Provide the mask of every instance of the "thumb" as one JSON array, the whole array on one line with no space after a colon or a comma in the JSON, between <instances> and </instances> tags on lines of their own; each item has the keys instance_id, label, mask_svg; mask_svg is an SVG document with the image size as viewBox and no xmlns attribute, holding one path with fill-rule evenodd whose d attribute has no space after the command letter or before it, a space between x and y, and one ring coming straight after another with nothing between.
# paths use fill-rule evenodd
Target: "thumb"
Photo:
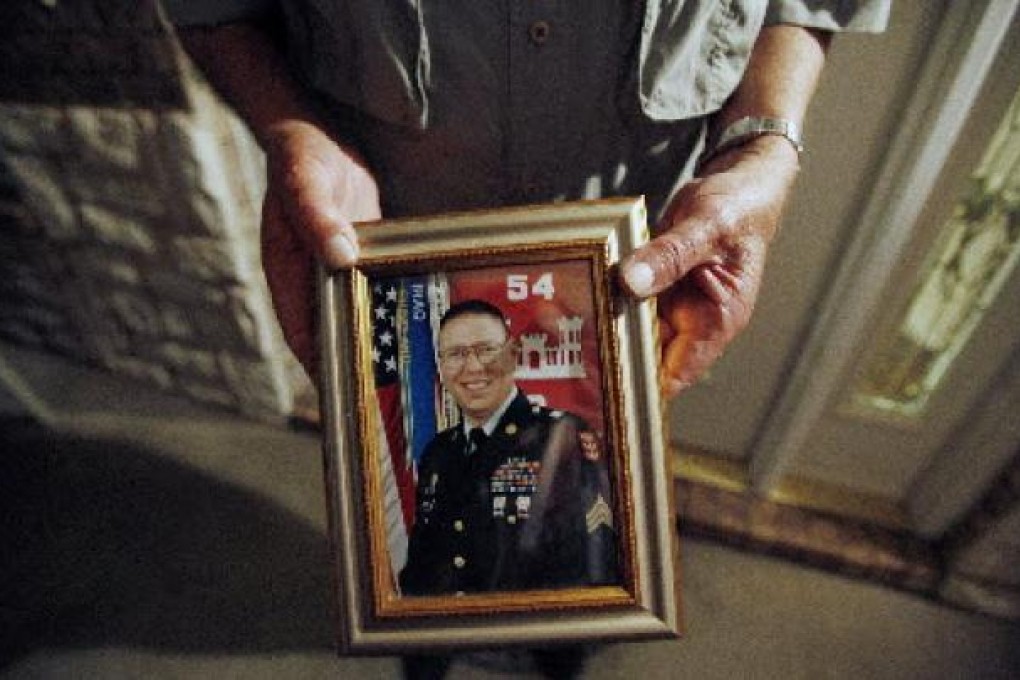
<instances>
[{"instance_id":1,"label":"thumb","mask_svg":"<svg viewBox=\"0 0 1020 680\"><path fill-rule=\"evenodd\" d=\"M716 263L722 260L716 248L716 226L710 221L701 217L678 214L670 220L671 224L669 229L630 255L621 266L621 277L625 286L634 296L642 298L658 294L682 279L693 269L699 265Z\"/></svg>"},{"instance_id":2,"label":"thumb","mask_svg":"<svg viewBox=\"0 0 1020 680\"><path fill-rule=\"evenodd\" d=\"M327 171L311 162L304 168L285 178L285 192L281 207L287 219L294 227L296 234L310 250L332 268L350 267L358 258L357 240L352 223L343 213L333 185L334 179Z\"/></svg>"}]
</instances>

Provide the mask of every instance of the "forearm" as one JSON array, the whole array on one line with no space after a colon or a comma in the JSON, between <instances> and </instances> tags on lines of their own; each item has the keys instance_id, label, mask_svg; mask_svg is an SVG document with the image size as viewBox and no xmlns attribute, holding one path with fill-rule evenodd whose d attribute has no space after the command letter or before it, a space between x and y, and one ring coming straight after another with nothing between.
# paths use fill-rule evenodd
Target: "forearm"
<instances>
[{"instance_id":1,"label":"forearm","mask_svg":"<svg viewBox=\"0 0 1020 680\"><path fill-rule=\"evenodd\" d=\"M240 22L211 27L182 28L179 32L181 42L191 58L202 70L212 85L246 122L263 148L270 145L275 135L293 125L307 124L322 127L318 117L304 90L294 78L282 54L266 32L254 24Z\"/></svg>"},{"instance_id":2,"label":"forearm","mask_svg":"<svg viewBox=\"0 0 1020 680\"><path fill-rule=\"evenodd\" d=\"M756 41L751 58L740 85L724 107L713 117L709 133L708 161L701 168L702 175L725 170L739 162L753 159L769 163L768 171L787 184L791 183L799 168L799 153L789 141L773 135L765 135L721 153L714 153L713 149L722 131L735 122L747 116L786 119L801 127L823 67L831 33L790 25L776 25L764 28Z\"/></svg>"},{"instance_id":3,"label":"forearm","mask_svg":"<svg viewBox=\"0 0 1020 680\"><path fill-rule=\"evenodd\" d=\"M784 118L800 127L824 64L828 35L787 24L765 27L756 42L741 84L712 121L707 159L699 169L699 176L680 189L657 226L658 236L628 259L621 268L623 282L636 296L659 295L665 394L674 395L697 380L719 356L749 321L763 276L767 245L777 228L783 207L799 168L798 150L782 136L766 134L713 153L713 145L723 129L744 117Z\"/></svg>"},{"instance_id":4,"label":"forearm","mask_svg":"<svg viewBox=\"0 0 1020 680\"><path fill-rule=\"evenodd\" d=\"M831 34L791 25L778 25L764 27L755 43L749 63L741 82L734 94L716 115L712 125L715 132L746 116L761 116L788 119L801 126L823 67Z\"/></svg>"},{"instance_id":5,"label":"forearm","mask_svg":"<svg viewBox=\"0 0 1020 680\"><path fill-rule=\"evenodd\" d=\"M777 25L764 28L755 44L747 69L741 83L723 108L715 114L710 126L707 156L700 170L701 177L725 172L739 166L756 178L753 184L763 196L771 196L772 214L769 219L758 220L756 227L768 241L774 234L785 199L799 170L799 152L789 140L777 135L763 135L719 152L714 147L722 131L743 117L785 118L800 129L823 67L831 34L793 25ZM747 197L750 187L744 187L734 193Z\"/></svg>"},{"instance_id":6,"label":"forearm","mask_svg":"<svg viewBox=\"0 0 1020 680\"><path fill-rule=\"evenodd\" d=\"M254 24L234 23L208 28L180 29L182 45L217 90L247 123L266 154L267 180L261 222L262 263L276 311L287 342L311 376L316 372L316 337L314 323L315 275L313 257L333 268L349 267L357 261L358 245L353 223L378 220L380 212L377 183L361 157L352 149L339 143L329 126L322 121L311 98L291 72L283 56L268 34Z\"/></svg>"}]
</instances>

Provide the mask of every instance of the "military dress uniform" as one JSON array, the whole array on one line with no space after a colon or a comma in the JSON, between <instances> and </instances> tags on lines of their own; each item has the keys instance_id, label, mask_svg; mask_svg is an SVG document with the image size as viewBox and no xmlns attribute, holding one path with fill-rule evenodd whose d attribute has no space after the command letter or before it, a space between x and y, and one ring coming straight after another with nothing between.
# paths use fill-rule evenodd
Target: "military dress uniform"
<instances>
[{"instance_id":1,"label":"military dress uniform","mask_svg":"<svg viewBox=\"0 0 1020 680\"><path fill-rule=\"evenodd\" d=\"M415 520L410 539L407 563L399 578L402 593L412 595L528 590L618 583L619 572L607 459L595 434L578 416L534 405L519 391L488 438L479 428L467 437L461 424L439 433L424 451L418 474Z\"/></svg>"}]
</instances>

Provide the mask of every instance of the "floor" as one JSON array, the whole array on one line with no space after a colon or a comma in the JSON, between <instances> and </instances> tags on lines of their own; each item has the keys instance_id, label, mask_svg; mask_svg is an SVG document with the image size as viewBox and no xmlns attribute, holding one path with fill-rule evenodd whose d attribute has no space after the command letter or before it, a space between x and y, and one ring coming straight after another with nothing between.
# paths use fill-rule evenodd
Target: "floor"
<instances>
[{"instance_id":1,"label":"floor","mask_svg":"<svg viewBox=\"0 0 1020 680\"><path fill-rule=\"evenodd\" d=\"M218 416L115 417L106 414L63 424L59 434L19 419L0 420L0 678L399 678L399 664L394 658L337 658L333 652L327 551L320 460L315 435ZM605 647L588 663L587 678L1020 678L1020 625L949 608L915 595L690 538L683 543L686 638L673 642L619 644ZM462 661L449 674L450 679L509 677Z\"/></svg>"}]
</instances>

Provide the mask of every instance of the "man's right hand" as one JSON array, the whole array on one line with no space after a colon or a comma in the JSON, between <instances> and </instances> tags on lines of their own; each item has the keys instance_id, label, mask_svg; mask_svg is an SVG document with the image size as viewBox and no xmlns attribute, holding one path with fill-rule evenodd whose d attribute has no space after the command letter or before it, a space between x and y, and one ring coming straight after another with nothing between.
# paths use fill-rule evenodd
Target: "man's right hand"
<instances>
[{"instance_id":1,"label":"man's right hand","mask_svg":"<svg viewBox=\"0 0 1020 680\"><path fill-rule=\"evenodd\" d=\"M273 301L286 341L308 373L314 377L317 369L315 322L315 258L320 260L329 268L351 267L358 258L358 243L352 223L380 219L379 195L376 182L362 159L349 149L341 146L319 127L310 122L289 120L278 124L262 139L267 158L267 188L263 206L261 239L263 266Z\"/></svg>"}]
</instances>

